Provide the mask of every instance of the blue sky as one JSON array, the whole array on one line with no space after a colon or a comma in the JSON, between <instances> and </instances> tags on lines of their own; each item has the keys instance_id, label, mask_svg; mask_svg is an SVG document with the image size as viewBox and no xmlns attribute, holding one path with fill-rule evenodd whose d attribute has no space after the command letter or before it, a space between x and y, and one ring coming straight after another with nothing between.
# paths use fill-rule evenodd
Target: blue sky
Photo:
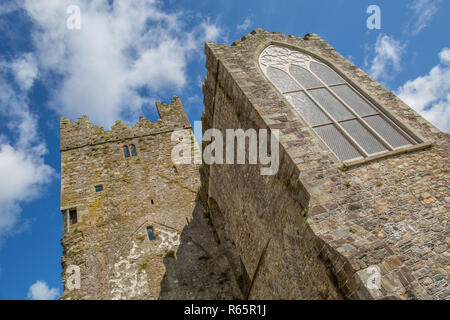
<instances>
[{"instance_id":1,"label":"blue sky","mask_svg":"<svg viewBox=\"0 0 450 320\"><path fill-rule=\"evenodd\" d=\"M175 94L182 99L191 122L199 120L203 109L201 83L206 74L202 43L207 40L230 44L255 28L303 36L307 33L317 33L336 48L339 52L382 83L443 131L450 132L450 34L450 2L440 0L371 1L357 0L271 1L267 0L225 1L209 0L181 1L169 0L164 2L147 0L120 1L104 0L3 0L0 4L0 117L2 124L0 133L0 299L56 299L62 292L61 269L61 239L60 188L59 117L64 116L74 119L86 113L94 123L109 128L117 118L135 124L140 114L156 121L155 99L170 102ZM381 10L381 29L369 30L366 25L368 5L378 5ZM78 5L81 10L81 29L69 30L66 23L69 16L66 11L70 5Z\"/></svg>"}]
</instances>

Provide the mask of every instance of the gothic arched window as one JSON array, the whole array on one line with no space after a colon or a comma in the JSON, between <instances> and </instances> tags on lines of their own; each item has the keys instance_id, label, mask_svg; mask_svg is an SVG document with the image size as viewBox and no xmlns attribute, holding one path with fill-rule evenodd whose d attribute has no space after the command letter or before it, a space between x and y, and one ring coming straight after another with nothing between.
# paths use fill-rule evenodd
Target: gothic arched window
<instances>
[{"instance_id":1,"label":"gothic arched window","mask_svg":"<svg viewBox=\"0 0 450 320\"><path fill-rule=\"evenodd\" d=\"M267 77L278 89L292 106L304 119L341 161L357 160L399 149L406 146L416 145L417 141L395 124L385 113L364 97L351 85L329 67L310 56L303 53L279 46L271 45L261 53L259 61L261 69Z\"/></svg>"},{"instance_id":2,"label":"gothic arched window","mask_svg":"<svg viewBox=\"0 0 450 320\"><path fill-rule=\"evenodd\" d=\"M127 158L131 157L130 156L130 152L128 146L124 145L126 146L123 146L124 157Z\"/></svg>"},{"instance_id":3,"label":"gothic arched window","mask_svg":"<svg viewBox=\"0 0 450 320\"><path fill-rule=\"evenodd\" d=\"M137 153L135 145L132 144L131 146L130 144L131 156L135 157L136 155L137 157Z\"/></svg>"}]
</instances>

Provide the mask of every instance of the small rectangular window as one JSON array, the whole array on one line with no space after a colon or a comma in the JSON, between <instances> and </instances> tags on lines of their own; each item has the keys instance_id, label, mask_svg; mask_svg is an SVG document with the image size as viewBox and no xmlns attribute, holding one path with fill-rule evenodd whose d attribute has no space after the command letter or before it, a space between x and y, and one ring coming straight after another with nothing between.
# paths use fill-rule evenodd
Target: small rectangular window
<instances>
[{"instance_id":1,"label":"small rectangular window","mask_svg":"<svg viewBox=\"0 0 450 320\"><path fill-rule=\"evenodd\" d=\"M95 190L96 192L100 192L103 191L103 186L101 185L97 185L99 186L95 186Z\"/></svg>"},{"instance_id":2,"label":"small rectangular window","mask_svg":"<svg viewBox=\"0 0 450 320\"><path fill-rule=\"evenodd\" d=\"M70 223L71 225L76 224L78 219L77 218L77 210L75 209L71 209L69 212L69 217Z\"/></svg>"},{"instance_id":3,"label":"small rectangular window","mask_svg":"<svg viewBox=\"0 0 450 320\"><path fill-rule=\"evenodd\" d=\"M149 240L155 240L153 227L147 227L147 232Z\"/></svg>"}]
</instances>

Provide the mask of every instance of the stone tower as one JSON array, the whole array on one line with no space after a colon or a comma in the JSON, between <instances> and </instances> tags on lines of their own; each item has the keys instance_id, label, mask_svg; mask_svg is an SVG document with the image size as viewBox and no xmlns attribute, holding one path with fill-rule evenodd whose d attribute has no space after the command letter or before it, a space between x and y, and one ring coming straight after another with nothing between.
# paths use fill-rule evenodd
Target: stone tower
<instances>
[{"instance_id":1,"label":"stone tower","mask_svg":"<svg viewBox=\"0 0 450 320\"><path fill-rule=\"evenodd\" d=\"M207 215L196 198L200 182L198 168L195 164L177 165L172 162L171 151L178 141L171 139L173 132L183 133L189 137L187 144L198 154L198 146L193 137L192 129L179 98L175 97L171 104L156 103L160 118L155 124L142 117L134 127L117 121L110 131L91 124L86 116L73 123L69 119L61 118L61 208L63 219L63 234L62 243L64 250L62 259L64 288L62 299L161 299L170 298L189 299L232 298L233 294L227 274L230 270L225 258L218 253L211 228L207 223ZM76 287L76 271L80 276L80 284ZM218 268L215 263L223 260L222 266ZM221 280L224 284L219 288L215 287Z\"/></svg>"},{"instance_id":2,"label":"stone tower","mask_svg":"<svg viewBox=\"0 0 450 320\"><path fill-rule=\"evenodd\" d=\"M207 74L203 87L205 108L202 117L203 131L213 128L225 134L226 129L279 130L279 171L273 176L261 176L260 165L202 165L201 170L201 198L211 213L212 221L223 246L229 249L230 265L246 280L245 295L251 299L448 299L449 250L448 223L449 205L448 168L449 135L441 132L385 88L355 66L317 35L309 34L303 38L257 29L230 45L207 42L205 47Z\"/></svg>"}]
</instances>

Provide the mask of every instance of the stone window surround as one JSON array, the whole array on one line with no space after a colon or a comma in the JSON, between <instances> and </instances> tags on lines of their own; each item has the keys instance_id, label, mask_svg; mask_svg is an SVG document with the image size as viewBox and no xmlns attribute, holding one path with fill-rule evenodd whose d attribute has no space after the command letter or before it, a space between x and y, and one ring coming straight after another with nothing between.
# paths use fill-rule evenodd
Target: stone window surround
<instances>
[{"instance_id":1,"label":"stone window surround","mask_svg":"<svg viewBox=\"0 0 450 320\"><path fill-rule=\"evenodd\" d=\"M153 241L156 240L155 231L155 229L153 225L148 225L146 228L147 238L149 241ZM150 238L150 233L152 236L152 238ZM148 231L151 230L151 232Z\"/></svg>"},{"instance_id":2,"label":"stone window surround","mask_svg":"<svg viewBox=\"0 0 450 320\"><path fill-rule=\"evenodd\" d=\"M259 59L264 50L271 45L283 47L308 55L332 69L362 96L377 108L396 125L411 137L418 142L416 145L410 145L380 154L370 155L366 158L350 161L341 161L322 139L304 119L297 111L293 112L305 125L312 134L320 139L330 154L341 164L341 168L349 168L357 166L376 160L416 151L432 147L433 144L425 139L421 136L413 131L408 125L399 119L389 110L385 107L375 98L365 90L358 85L347 76L337 67L332 63L318 54L291 44L272 40L262 44L255 51L254 58L254 62L260 75L266 80L276 93L280 99L287 104L291 110L293 108L280 91L265 74L260 66Z\"/></svg>"},{"instance_id":3,"label":"stone window surround","mask_svg":"<svg viewBox=\"0 0 450 320\"><path fill-rule=\"evenodd\" d=\"M128 159L138 157L137 148L136 144L135 143L132 143L128 144L123 144L122 149L122 153L125 159ZM127 153L125 153L125 150L127 150ZM134 153L133 151L134 148Z\"/></svg>"},{"instance_id":4,"label":"stone window surround","mask_svg":"<svg viewBox=\"0 0 450 320\"><path fill-rule=\"evenodd\" d=\"M72 206L60 208L63 218L63 235L70 232L72 227L77 225L81 220L80 209L79 211L79 206L73 205L75 206ZM71 223L70 218L70 211L72 210L76 210L77 214L77 223L73 224Z\"/></svg>"}]
</instances>

